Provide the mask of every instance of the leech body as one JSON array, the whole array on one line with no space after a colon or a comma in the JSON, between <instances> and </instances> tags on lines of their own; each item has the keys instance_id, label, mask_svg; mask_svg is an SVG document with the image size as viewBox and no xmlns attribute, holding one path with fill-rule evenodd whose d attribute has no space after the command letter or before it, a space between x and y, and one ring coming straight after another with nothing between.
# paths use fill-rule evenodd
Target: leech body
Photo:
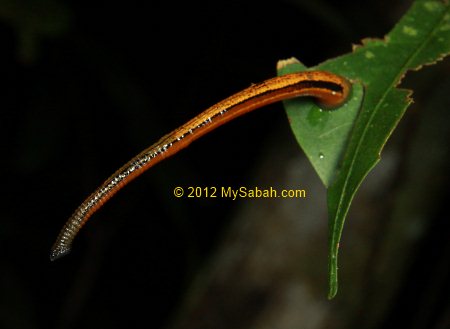
<instances>
[{"instance_id":1,"label":"leech body","mask_svg":"<svg viewBox=\"0 0 450 329\"><path fill-rule=\"evenodd\" d=\"M270 79L241 91L209 108L188 122L162 138L157 142L140 153L119 169L110 177L82 203L68 220L59 234L52 248L50 258L54 260L63 256L69 252L73 240L81 228L94 213L119 190L135 178L159 162L186 147L192 142L210 131L231 120L248 112L272 103L301 96L310 96L316 98L321 105L328 108L338 107L345 102L349 94L350 84L346 79L328 72L318 71L309 71L290 74Z\"/></svg>"}]
</instances>

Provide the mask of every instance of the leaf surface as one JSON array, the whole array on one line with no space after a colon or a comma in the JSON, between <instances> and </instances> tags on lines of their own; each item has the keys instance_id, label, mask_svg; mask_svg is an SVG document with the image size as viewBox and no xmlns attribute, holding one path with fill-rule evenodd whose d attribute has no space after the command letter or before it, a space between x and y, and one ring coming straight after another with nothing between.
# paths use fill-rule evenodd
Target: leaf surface
<instances>
[{"instance_id":1,"label":"leaf surface","mask_svg":"<svg viewBox=\"0 0 450 329\"><path fill-rule=\"evenodd\" d=\"M450 10L447 2L418 0L384 39L365 39L360 46L354 47L353 52L328 61L316 67L316 69L332 71L364 85L364 98L358 115L349 113L348 121L344 121L349 129L346 139L344 133L340 136L334 136L332 148L336 148L335 154L329 153L324 156L332 155L326 166L319 167L312 162L315 168L328 190L329 236L329 299L336 295L338 287L337 262L339 245L345 220L355 193L366 176L379 160L382 149L412 100L410 96L412 91L396 88L408 70L418 70L424 65L433 64L450 53ZM291 125L297 138L302 134L295 131L301 129L301 120L305 123L305 118L298 120L290 103L286 103L288 115L291 121ZM303 147L309 158L319 155L323 147L319 141L315 146ZM284 73L296 64L285 66ZM306 143L301 136L299 142L302 146ZM358 92L358 87L352 88Z\"/></svg>"}]
</instances>

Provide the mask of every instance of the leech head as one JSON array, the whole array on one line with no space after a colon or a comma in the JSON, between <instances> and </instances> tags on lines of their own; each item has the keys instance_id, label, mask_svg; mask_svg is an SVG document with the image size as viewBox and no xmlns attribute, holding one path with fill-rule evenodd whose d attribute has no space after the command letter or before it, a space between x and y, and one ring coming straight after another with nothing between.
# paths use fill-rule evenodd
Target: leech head
<instances>
[{"instance_id":1,"label":"leech head","mask_svg":"<svg viewBox=\"0 0 450 329\"><path fill-rule=\"evenodd\" d=\"M53 248L52 249L50 255L50 260L53 261L66 255L70 252L71 249L70 246L66 245L59 245Z\"/></svg>"},{"instance_id":2,"label":"leech head","mask_svg":"<svg viewBox=\"0 0 450 329\"><path fill-rule=\"evenodd\" d=\"M340 77L339 81L333 82L326 82L327 86L325 87L328 89L326 93L318 97L317 104L322 108L326 110L332 110L337 108L343 105L347 101L350 94L351 88L351 83L347 79Z\"/></svg>"},{"instance_id":3,"label":"leech head","mask_svg":"<svg viewBox=\"0 0 450 329\"><path fill-rule=\"evenodd\" d=\"M343 105L348 99L349 94L350 96L351 85L349 81L343 78L338 85L337 83L334 87L336 88L330 88L331 92L330 92L324 97L320 98L317 102L319 106L326 110L333 110Z\"/></svg>"},{"instance_id":4,"label":"leech head","mask_svg":"<svg viewBox=\"0 0 450 329\"><path fill-rule=\"evenodd\" d=\"M285 87L287 97L284 99L306 96L313 97L318 105L323 109L328 110L335 109L343 105L348 99L351 89L351 83L344 77L324 71L306 71L302 72L287 74L279 77L282 83L288 82Z\"/></svg>"}]
</instances>

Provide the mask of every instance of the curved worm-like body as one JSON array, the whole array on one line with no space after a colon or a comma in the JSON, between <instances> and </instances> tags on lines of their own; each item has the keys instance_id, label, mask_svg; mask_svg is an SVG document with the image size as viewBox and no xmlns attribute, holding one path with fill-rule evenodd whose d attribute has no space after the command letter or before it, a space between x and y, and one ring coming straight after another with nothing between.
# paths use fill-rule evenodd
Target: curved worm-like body
<instances>
[{"instance_id":1,"label":"curved worm-like body","mask_svg":"<svg viewBox=\"0 0 450 329\"><path fill-rule=\"evenodd\" d=\"M157 142L140 153L119 169L89 196L76 210L68 220L59 234L52 248L50 258L54 260L67 254L70 250L72 242L81 228L94 213L119 190L135 178L159 162L186 147L192 142L210 131L235 118L256 109L275 102L302 96L310 96L316 98L319 103L327 108L338 107L347 100L351 84L345 79L332 73L321 71L309 71L284 75L267 80L261 83L253 85L212 106L188 122L162 138Z\"/></svg>"}]
</instances>

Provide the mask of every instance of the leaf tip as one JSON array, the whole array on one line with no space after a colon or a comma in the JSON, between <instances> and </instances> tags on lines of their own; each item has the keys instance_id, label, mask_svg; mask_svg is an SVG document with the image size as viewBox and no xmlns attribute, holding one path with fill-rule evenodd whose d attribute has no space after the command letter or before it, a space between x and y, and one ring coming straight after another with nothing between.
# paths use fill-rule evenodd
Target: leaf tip
<instances>
[{"instance_id":1,"label":"leaf tip","mask_svg":"<svg viewBox=\"0 0 450 329\"><path fill-rule=\"evenodd\" d=\"M336 284L336 286L330 286L329 289L328 296L328 300L330 300L334 299L337 294L338 289Z\"/></svg>"}]
</instances>

